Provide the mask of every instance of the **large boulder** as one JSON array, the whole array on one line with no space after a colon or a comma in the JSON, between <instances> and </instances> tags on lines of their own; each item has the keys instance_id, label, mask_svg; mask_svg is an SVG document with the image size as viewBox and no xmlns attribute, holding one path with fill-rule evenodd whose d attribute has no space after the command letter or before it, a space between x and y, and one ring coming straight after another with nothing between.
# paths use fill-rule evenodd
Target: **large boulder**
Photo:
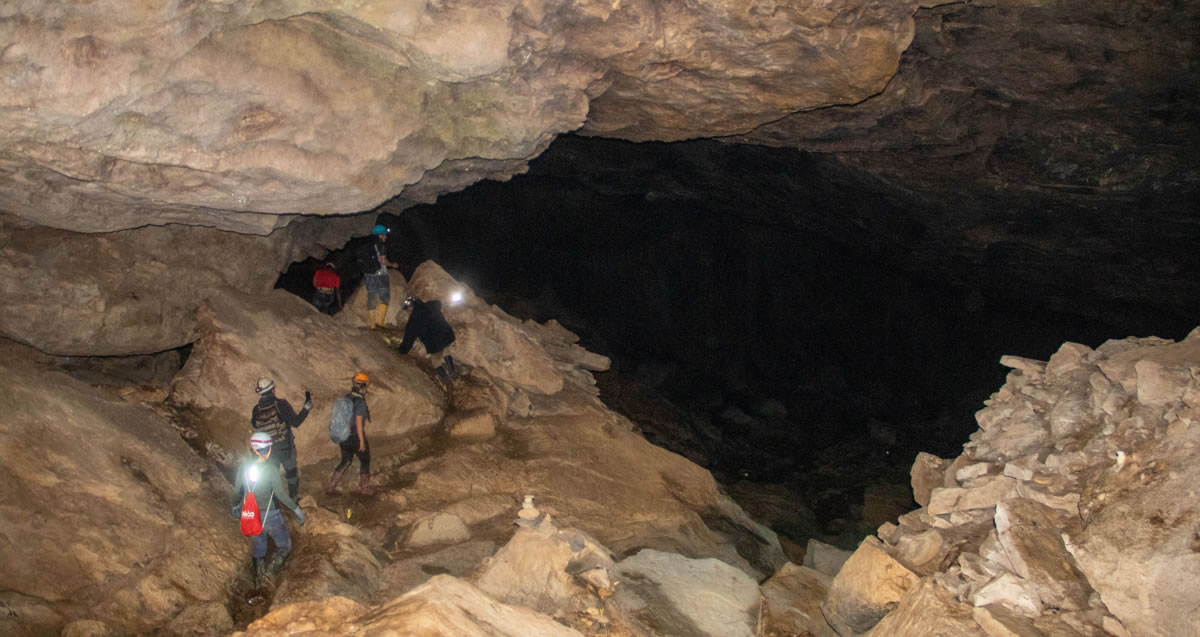
<instances>
[{"instance_id":1,"label":"large boulder","mask_svg":"<svg viewBox=\"0 0 1200 637\"><path fill-rule=\"evenodd\" d=\"M408 286L410 293L426 301L441 299L444 315L455 331L456 341L452 346L455 359L483 369L491 375L524 390L545 394L555 394L563 388L562 374L535 334L517 320L496 307L487 305L468 288L455 280L433 261L426 261L417 267ZM460 302L452 303L450 296L455 293L463 295ZM401 318L406 322L406 314Z\"/></svg>"},{"instance_id":2,"label":"large boulder","mask_svg":"<svg viewBox=\"0 0 1200 637\"><path fill-rule=\"evenodd\" d=\"M358 371L365 371L371 378L368 400L372 417L367 436L378 441L441 421L444 397L431 378L411 360L394 354L382 341L361 330L344 327L296 297L279 289L255 296L230 291L212 296L199 314L201 335L173 385L171 402L197 411L206 438L224 449L242 451L250 434L249 414L258 397L254 390L257 377L266 376L276 381L276 394L300 410L305 389L312 391L314 407L306 422L294 431L301 466L335 453L327 428L334 400L349 391L351 378Z\"/></svg>"},{"instance_id":3,"label":"large boulder","mask_svg":"<svg viewBox=\"0 0 1200 637\"><path fill-rule=\"evenodd\" d=\"M229 484L215 472L181 439L172 424L147 407L133 405L42 363L30 349L0 344L0 377L4 377L4 391L0 393L0 444L4 458L0 471L0 542L5 558L0 564L0 580L5 583L4 603L10 610L0 616L0 634L55 634L69 621L84 620L120 633L141 634L159 630L193 607L215 602L220 609L248 556L248 548L228 510ZM230 623L227 613L212 626Z\"/></svg>"},{"instance_id":4,"label":"large boulder","mask_svg":"<svg viewBox=\"0 0 1200 637\"><path fill-rule=\"evenodd\" d=\"M532 610L500 603L465 581L446 575L439 575L413 590L377 608L369 608L348 599L336 597L321 601L292 604L273 611L250 625L244 632L234 634L249 637L267 637L305 632L326 635L346 636L364 634L397 634L436 637L581 637L580 633Z\"/></svg>"},{"instance_id":5,"label":"large boulder","mask_svg":"<svg viewBox=\"0 0 1200 637\"><path fill-rule=\"evenodd\" d=\"M838 572L829 589L829 594L821 607L825 618L838 634L844 637L865 632L896 607L909 591L917 585L918 577L888 554L882 543L873 536L868 536Z\"/></svg>"},{"instance_id":6,"label":"large boulder","mask_svg":"<svg viewBox=\"0 0 1200 637\"><path fill-rule=\"evenodd\" d=\"M835 637L835 633L823 617L820 606L828 592L832 579L829 575L789 562L760 587L764 600L767 622L766 627L767 633L810 635L814 637Z\"/></svg>"},{"instance_id":7,"label":"large boulder","mask_svg":"<svg viewBox=\"0 0 1200 637\"><path fill-rule=\"evenodd\" d=\"M614 570L621 583L610 602L613 614L636 635L660 635L706 637L753 637L759 633L761 597L756 582L741 571L723 562L713 559L690 559L681 555L646 549L617 563Z\"/></svg>"}]
</instances>

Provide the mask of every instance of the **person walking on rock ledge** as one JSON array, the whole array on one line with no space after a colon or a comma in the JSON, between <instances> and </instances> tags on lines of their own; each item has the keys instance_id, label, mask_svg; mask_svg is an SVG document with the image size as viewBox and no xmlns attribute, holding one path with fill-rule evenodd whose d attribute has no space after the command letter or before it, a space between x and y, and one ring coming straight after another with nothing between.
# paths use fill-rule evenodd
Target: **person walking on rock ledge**
<instances>
[{"instance_id":1,"label":"person walking on rock ledge","mask_svg":"<svg viewBox=\"0 0 1200 637\"><path fill-rule=\"evenodd\" d=\"M341 434L346 436L338 442L341 454L340 461L331 475L326 490L326 494L334 495L340 492L339 483L343 474L357 455L360 465L360 472L357 492L368 497L374 493L370 483L370 447L365 432L366 425L371 419L366 397L369 385L369 377L364 372L358 372L353 378L351 391L337 401L334 407L334 412L331 423L331 435L343 425L349 430ZM344 409L347 423L339 426L338 422Z\"/></svg>"},{"instance_id":2,"label":"person walking on rock ledge","mask_svg":"<svg viewBox=\"0 0 1200 637\"><path fill-rule=\"evenodd\" d=\"M431 363L435 368L439 379L444 387L448 387L457 375L454 358L449 354L449 349L456 338L453 329L443 315L441 301L435 299L427 302L421 300L413 296L409 296L403 301L402 309L407 311L411 310L411 314L406 325L403 339L396 350L401 354L408 354L416 340L420 340L431 357Z\"/></svg>"},{"instance_id":3,"label":"person walking on rock ledge","mask_svg":"<svg viewBox=\"0 0 1200 637\"><path fill-rule=\"evenodd\" d=\"M288 401L276 398L274 391L276 385L272 379L264 377L257 381L256 391L259 395L259 402L252 408L251 425L254 430L269 433L275 446L271 461L277 466L281 466L285 470L289 496L294 499L298 496L299 478L294 437L291 429L298 428L305 421L312 407L311 394L306 390L303 408L298 415Z\"/></svg>"},{"instance_id":4,"label":"person walking on rock ledge","mask_svg":"<svg viewBox=\"0 0 1200 637\"><path fill-rule=\"evenodd\" d=\"M278 505L286 506L294 512L300 525L305 525L305 516L298 504L284 491L277 468L269 462L273 445L272 437L264 432L255 432L250 439L250 447L253 455L249 456L240 464L234 484L232 504L232 513L235 519L242 518L243 530L251 539L252 561L256 587L261 587L263 575L273 577L279 570L291 549L291 540ZM275 542L275 553L269 565L263 568L268 546L268 538ZM258 525L256 533L248 529L248 523Z\"/></svg>"},{"instance_id":5,"label":"person walking on rock ledge","mask_svg":"<svg viewBox=\"0 0 1200 637\"><path fill-rule=\"evenodd\" d=\"M396 265L388 259L386 252L386 241L391 229L381 225L375 225L371 234L377 239L364 245L359 252L358 260L364 276L364 282L367 292L367 320L370 330L385 325L387 308L390 301L390 278L387 269Z\"/></svg>"}]
</instances>

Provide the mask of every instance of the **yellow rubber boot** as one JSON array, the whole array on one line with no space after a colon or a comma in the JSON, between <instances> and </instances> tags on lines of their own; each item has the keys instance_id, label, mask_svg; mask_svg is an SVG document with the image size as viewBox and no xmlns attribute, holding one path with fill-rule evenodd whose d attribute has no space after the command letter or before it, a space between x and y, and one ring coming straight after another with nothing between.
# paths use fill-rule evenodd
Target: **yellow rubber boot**
<instances>
[{"instance_id":1,"label":"yellow rubber boot","mask_svg":"<svg viewBox=\"0 0 1200 637\"><path fill-rule=\"evenodd\" d=\"M378 324L376 318L378 314L377 308L372 308L367 310L367 320L369 329L376 329Z\"/></svg>"},{"instance_id":2,"label":"yellow rubber boot","mask_svg":"<svg viewBox=\"0 0 1200 637\"><path fill-rule=\"evenodd\" d=\"M377 313L376 322L380 327L386 327L386 316L388 305L381 303L376 308Z\"/></svg>"}]
</instances>

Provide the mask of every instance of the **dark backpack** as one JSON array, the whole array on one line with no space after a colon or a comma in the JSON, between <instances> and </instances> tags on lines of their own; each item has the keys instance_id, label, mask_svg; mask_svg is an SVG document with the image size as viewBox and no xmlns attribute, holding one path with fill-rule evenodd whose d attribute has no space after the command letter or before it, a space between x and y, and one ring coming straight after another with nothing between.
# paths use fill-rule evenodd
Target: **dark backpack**
<instances>
[{"instance_id":1,"label":"dark backpack","mask_svg":"<svg viewBox=\"0 0 1200 637\"><path fill-rule=\"evenodd\" d=\"M380 262L376 250L376 241L364 244L358 251L356 260L359 268L364 275L376 273L380 268Z\"/></svg>"},{"instance_id":2,"label":"dark backpack","mask_svg":"<svg viewBox=\"0 0 1200 637\"><path fill-rule=\"evenodd\" d=\"M329 425L331 441L339 445L351 437L354 420L354 401L349 395L343 395L335 401L332 411Z\"/></svg>"}]
</instances>

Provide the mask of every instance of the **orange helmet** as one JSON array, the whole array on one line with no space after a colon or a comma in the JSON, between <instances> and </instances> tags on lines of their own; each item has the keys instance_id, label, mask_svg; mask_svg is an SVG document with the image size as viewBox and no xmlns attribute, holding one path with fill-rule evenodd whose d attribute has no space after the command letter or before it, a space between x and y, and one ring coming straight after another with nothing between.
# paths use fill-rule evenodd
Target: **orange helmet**
<instances>
[{"instance_id":1,"label":"orange helmet","mask_svg":"<svg viewBox=\"0 0 1200 637\"><path fill-rule=\"evenodd\" d=\"M354 375L353 380L354 384L360 384L365 385L369 384L369 378L367 374L362 372L359 372Z\"/></svg>"}]
</instances>

